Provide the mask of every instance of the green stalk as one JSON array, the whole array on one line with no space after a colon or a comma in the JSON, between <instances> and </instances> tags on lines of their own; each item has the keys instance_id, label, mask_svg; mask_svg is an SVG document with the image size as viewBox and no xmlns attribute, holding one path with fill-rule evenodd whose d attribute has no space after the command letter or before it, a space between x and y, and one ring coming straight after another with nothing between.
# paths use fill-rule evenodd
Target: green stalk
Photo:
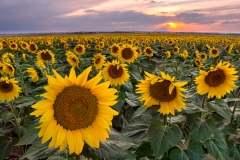
<instances>
[{"instance_id":1,"label":"green stalk","mask_svg":"<svg viewBox=\"0 0 240 160\"><path fill-rule=\"evenodd\" d=\"M206 98L206 94L204 94L202 103L201 107L204 108L204 106ZM199 116L201 119L202 115L203 112L200 112Z\"/></svg>"},{"instance_id":2,"label":"green stalk","mask_svg":"<svg viewBox=\"0 0 240 160\"><path fill-rule=\"evenodd\" d=\"M77 160L81 160L80 154L77 155L76 153L75 158Z\"/></svg>"},{"instance_id":3,"label":"green stalk","mask_svg":"<svg viewBox=\"0 0 240 160\"><path fill-rule=\"evenodd\" d=\"M235 101L234 103L233 110L231 118L230 124L232 124L234 117L235 112L237 107L237 102L239 101ZM236 98L239 98L240 94L240 88L239 90Z\"/></svg>"},{"instance_id":4,"label":"green stalk","mask_svg":"<svg viewBox=\"0 0 240 160\"><path fill-rule=\"evenodd\" d=\"M164 116L164 126L168 125L167 124L167 119L168 115L166 113Z\"/></svg>"},{"instance_id":5,"label":"green stalk","mask_svg":"<svg viewBox=\"0 0 240 160\"><path fill-rule=\"evenodd\" d=\"M23 77L21 69L20 70L19 65L17 65L17 68L19 71L21 79L20 81L22 86L23 92L25 96L29 96L28 95L26 91L26 88Z\"/></svg>"}]
</instances>

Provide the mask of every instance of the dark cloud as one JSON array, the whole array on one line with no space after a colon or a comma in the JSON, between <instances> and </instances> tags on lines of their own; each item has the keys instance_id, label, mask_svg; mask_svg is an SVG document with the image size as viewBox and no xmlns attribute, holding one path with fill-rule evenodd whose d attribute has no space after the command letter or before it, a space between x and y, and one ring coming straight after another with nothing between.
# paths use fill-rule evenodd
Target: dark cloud
<instances>
[{"instance_id":1,"label":"dark cloud","mask_svg":"<svg viewBox=\"0 0 240 160\"><path fill-rule=\"evenodd\" d=\"M227 20L222 22L221 23L221 24L225 24L230 25L228 24L233 25L240 25L240 20L231 21Z\"/></svg>"},{"instance_id":2,"label":"dark cloud","mask_svg":"<svg viewBox=\"0 0 240 160\"><path fill-rule=\"evenodd\" d=\"M177 15L173 18L177 21L178 21L188 24L192 23L201 24L211 24L215 22L216 22L214 18L209 18L209 16L201 13L194 13L183 12L176 14Z\"/></svg>"}]
</instances>

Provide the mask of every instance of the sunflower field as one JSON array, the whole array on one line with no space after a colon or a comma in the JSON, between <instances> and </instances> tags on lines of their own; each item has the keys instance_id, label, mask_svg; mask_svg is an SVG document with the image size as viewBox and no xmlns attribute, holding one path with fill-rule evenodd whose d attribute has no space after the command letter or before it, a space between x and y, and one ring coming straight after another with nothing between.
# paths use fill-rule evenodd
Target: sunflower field
<instances>
[{"instance_id":1,"label":"sunflower field","mask_svg":"<svg viewBox=\"0 0 240 160\"><path fill-rule=\"evenodd\" d=\"M0 160L8 159L33 160L41 159L50 160L97 160L161 160L240 160L240 83L239 79L240 61L240 37L224 35L170 34L122 34L99 34L61 35L0 37Z\"/></svg>"}]
</instances>

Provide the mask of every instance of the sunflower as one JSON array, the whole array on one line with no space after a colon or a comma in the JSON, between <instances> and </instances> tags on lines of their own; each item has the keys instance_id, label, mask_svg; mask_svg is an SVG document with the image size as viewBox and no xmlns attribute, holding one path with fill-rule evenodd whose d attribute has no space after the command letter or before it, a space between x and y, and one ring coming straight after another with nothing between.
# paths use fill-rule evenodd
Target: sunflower
<instances>
[{"instance_id":1,"label":"sunflower","mask_svg":"<svg viewBox=\"0 0 240 160\"><path fill-rule=\"evenodd\" d=\"M174 109L175 109L180 112L182 109L186 107L185 102L184 104L183 98L185 97L182 92L187 90L181 87L188 83L186 82L174 82L175 77L171 77L167 74L161 72L161 76L156 76L145 71L146 76L146 80L140 80L140 84L136 85L138 87L136 91L136 93L143 94L139 97L140 101L144 101L144 105L147 109L148 108L154 105L160 105L160 109L159 107L160 113L161 113L165 115L170 113L174 116Z\"/></svg>"},{"instance_id":2,"label":"sunflower","mask_svg":"<svg viewBox=\"0 0 240 160\"><path fill-rule=\"evenodd\" d=\"M2 56L2 62L9 63L15 62L15 58L13 54L11 53L4 53Z\"/></svg>"},{"instance_id":3,"label":"sunflower","mask_svg":"<svg viewBox=\"0 0 240 160\"><path fill-rule=\"evenodd\" d=\"M119 53L118 57L121 62L123 63L128 62L126 63L130 63L134 62L138 55L138 52L137 54L136 49L129 45L123 45L120 50Z\"/></svg>"},{"instance_id":4,"label":"sunflower","mask_svg":"<svg viewBox=\"0 0 240 160\"><path fill-rule=\"evenodd\" d=\"M74 48L74 52L78 55L83 55L85 52L85 46L81 44L77 44Z\"/></svg>"},{"instance_id":5,"label":"sunflower","mask_svg":"<svg viewBox=\"0 0 240 160\"><path fill-rule=\"evenodd\" d=\"M27 56L24 52L22 55L22 58L25 63L26 61L27 63Z\"/></svg>"},{"instance_id":6,"label":"sunflower","mask_svg":"<svg viewBox=\"0 0 240 160\"><path fill-rule=\"evenodd\" d=\"M232 44L228 46L227 49L227 53L230 54L231 53L234 46L232 45L234 44Z\"/></svg>"},{"instance_id":7,"label":"sunflower","mask_svg":"<svg viewBox=\"0 0 240 160\"><path fill-rule=\"evenodd\" d=\"M112 63L108 62L105 64L103 65L105 66L103 70L103 76L106 81L110 81L111 85L118 86L122 85L123 84L127 81L128 81L129 77L130 77L128 71L126 67L125 69L126 64L120 64L119 61L112 60L114 61L110 62Z\"/></svg>"},{"instance_id":8,"label":"sunflower","mask_svg":"<svg viewBox=\"0 0 240 160\"><path fill-rule=\"evenodd\" d=\"M28 48L28 43L26 42L22 42L21 41L20 46L23 50L27 50Z\"/></svg>"},{"instance_id":9,"label":"sunflower","mask_svg":"<svg viewBox=\"0 0 240 160\"><path fill-rule=\"evenodd\" d=\"M100 71L92 80L86 81L91 70L91 66L86 69L76 78L75 70L72 68L68 77L62 78L54 69L55 78L51 76L47 76L48 80L48 86L45 87L46 93L42 94L45 99L33 105L32 108L37 109L30 114L37 116L35 117L41 116L40 121L41 122L39 135L37 136L42 137L42 144L51 139L48 148L56 148L60 146L60 150L63 150L68 145L70 155L75 152L77 154L81 153L84 145L84 140L91 148L99 148L99 140L104 142L109 136L107 130L109 131L112 124L112 117L119 114L109 106L116 104L115 99L118 97L114 94L118 91L112 88L108 88L110 84L109 82L98 84L102 79Z\"/></svg>"},{"instance_id":10,"label":"sunflower","mask_svg":"<svg viewBox=\"0 0 240 160\"><path fill-rule=\"evenodd\" d=\"M213 47L213 49L212 47L209 51L210 56L216 58L214 57L218 57L220 53L219 50Z\"/></svg>"},{"instance_id":11,"label":"sunflower","mask_svg":"<svg viewBox=\"0 0 240 160\"><path fill-rule=\"evenodd\" d=\"M203 62L207 60L207 54L203 53L202 53L200 54L199 55L199 59Z\"/></svg>"},{"instance_id":12,"label":"sunflower","mask_svg":"<svg viewBox=\"0 0 240 160\"><path fill-rule=\"evenodd\" d=\"M78 67L79 62L79 58L72 52L71 51L67 51L66 54L68 63L73 67L73 68Z\"/></svg>"},{"instance_id":13,"label":"sunflower","mask_svg":"<svg viewBox=\"0 0 240 160\"><path fill-rule=\"evenodd\" d=\"M181 49L177 46L176 45L173 49L173 53L176 54L178 54L180 50Z\"/></svg>"},{"instance_id":14,"label":"sunflower","mask_svg":"<svg viewBox=\"0 0 240 160\"><path fill-rule=\"evenodd\" d=\"M0 50L3 50L3 43L0 42Z\"/></svg>"},{"instance_id":15,"label":"sunflower","mask_svg":"<svg viewBox=\"0 0 240 160\"><path fill-rule=\"evenodd\" d=\"M55 58L53 53L51 53L53 52L47 49L46 50L42 50L37 53L37 60L40 60L44 62L47 61L49 62L50 60L53 64L55 62Z\"/></svg>"},{"instance_id":16,"label":"sunflower","mask_svg":"<svg viewBox=\"0 0 240 160\"><path fill-rule=\"evenodd\" d=\"M145 56L150 57L154 56L153 55L153 49L150 47L145 47L144 52Z\"/></svg>"},{"instance_id":17,"label":"sunflower","mask_svg":"<svg viewBox=\"0 0 240 160\"><path fill-rule=\"evenodd\" d=\"M28 73L30 78L31 78L34 83L38 81L39 80L39 76L36 70L34 69L36 68L29 68L27 69L27 73Z\"/></svg>"},{"instance_id":18,"label":"sunflower","mask_svg":"<svg viewBox=\"0 0 240 160\"><path fill-rule=\"evenodd\" d=\"M12 67L14 66L9 63L3 63L3 71L11 77L14 77L15 69L16 68Z\"/></svg>"},{"instance_id":19,"label":"sunflower","mask_svg":"<svg viewBox=\"0 0 240 160\"><path fill-rule=\"evenodd\" d=\"M142 55L142 51L139 47L135 47L136 49L137 54L138 52L138 57Z\"/></svg>"},{"instance_id":20,"label":"sunflower","mask_svg":"<svg viewBox=\"0 0 240 160\"><path fill-rule=\"evenodd\" d=\"M106 58L105 55L103 55L99 53L93 56L95 57L92 58L94 65L95 68L97 69L101 69L102 68Z\"/></svg>"},{"instance_id":21,"label":"sunflower","mask_svg":"<svg viewBox=\"0 0 240 160\"><path fill-rule=\"evenodd\" d=\"M215 96L220 99L223 96L227 93L229 93L234 89L232 88L236 87L235 82L238 78L239 77L235 75L233 75L237 73L236 69L232 67L230 67L230 64L223 64L221 60L214 69L214 67L211 67L209 71L205 72L207 71L200 70L200 74L199 76L195 78L195 82L197 85L197 92L202 95L208 93L208 98L211 98Z\"/></svg>"},{"instance_id":22,"label":"sunflower","mask_svg":"<svg viewBox=\"0 0 240 160\"><path fill-rule=\"evenodd\" d=\"M202 60L196 59L194 61L194 65L199 68L201 68L203 65L201 61Z\"/></svg>"},{"instance_id":23,"label":"sunflower","mask_svg":"<svg viewBox=\"0 0 240 160\"><path fill-rule=\"evenodd\" d=\"M38 46L32 42L28 45L28 51L34 54L35 53L37 52L38 48Z\"/></svg>"},{"instance_id":24,"label":"sunflower","mask_svg":"<svg viewBox=\"0 0 240 160\"><path fill-rule=\"evenodd\" d=\"M98 45L95 45L95 49L99 51L101 50L101 49L100 45L96 44Z\"/></svg>"},{"instance_id":25,"label":"sunflower","mask_svg":"<svg viewBox=\"0 0 240 160\"><path fill-rule=\"evenodd\" d=\"M114 43L111 47L110 52L111 55L117 57L119 55L120 47L118 44Z\"/></svg>"},{"instance_id":26,"label":"sunflower","mask_svg":"<svg viewBox=\"0 0 240 160\"><path fill-rule=\"evenodd\" d=\"M20 92L21 92L21 88L15 83L19 82L17 81L13 78L12 79L8 79L8 77L1 77L0 80L0 101L4 102L6 100L8 102L12 101L13 100L18 97Z\"/></svg>"},{"instance_id":27,"label":"sunflower","mask_svg":"<svg viewBox=\"0 0 240 160\"><path fill-rule=\"evenodd\" d=\"M39 60L36 62L36 66L38 66L40 68L46 68L45 63L44 65L43 61Z\"/></svg>"},{"instance_id":28,"label":"sunflower","mask_svg":"<svg viewBox=\"0 0 240 160\"><path fill-rule=\"evenodd\" d=\"M9 46L9 48L12 50L17 50L18 49L18 45L17 44L13 42L14 43L10 43Z\"/></svg>"},{"instance_id":29,"label":"sunflower","mask_svg":"<svg viewBox=\"0 0 240 160\"><path fill-rule=\"evenodd\" d=\"M65 42L63 46L66 50L68 48L68 44L66 43Z\"/></svg>"},{"instance_id":30,"label":"sunflower","mask_svg":"<svg viewBox=\"0 0 240 160\"><path fill-rule=\"evenodd\" d=\"M171 55L170 51L166 51L165 54L168 59L169 57L170 59Z\"/></svg>"},{"instance_id":31,"label":"sunflower","mask_svg":"<svg viewBox=\"0 0 240 160\"><path fill-rule=\"evenodd\" d=\"M182 56L185 60L188 56L188 51L186 50L184 50L182 54L179 55Z\"/></svg>"},{"instance_id":32,"label":"sunflower","mask_svg":"<svg viewBox=\"0 0 240 160\"><path fill-rule=\"evenodd\" d=\"M4 72L4 64L0 62L0 74L3 74Z\"/></svg>"}]
</instances>

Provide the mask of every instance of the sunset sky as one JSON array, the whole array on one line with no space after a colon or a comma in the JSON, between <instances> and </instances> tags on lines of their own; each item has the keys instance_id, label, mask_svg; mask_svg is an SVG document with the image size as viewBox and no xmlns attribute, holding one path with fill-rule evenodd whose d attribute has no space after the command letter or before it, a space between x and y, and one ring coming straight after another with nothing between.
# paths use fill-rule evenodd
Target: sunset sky
<instances>
[{"instance_id":1,"label":"sunset sky","mask_svg":"<svg viewBox=\"0 0 240 160\"><path fill-rule=\"evenodd\" d=\"M27 33L66 32L89 31L159 31L194 32L209 32L232 33L240 33L240 0L38 0L0 0L0 34L11 33Z\"/></svg>"}]
</instances>

